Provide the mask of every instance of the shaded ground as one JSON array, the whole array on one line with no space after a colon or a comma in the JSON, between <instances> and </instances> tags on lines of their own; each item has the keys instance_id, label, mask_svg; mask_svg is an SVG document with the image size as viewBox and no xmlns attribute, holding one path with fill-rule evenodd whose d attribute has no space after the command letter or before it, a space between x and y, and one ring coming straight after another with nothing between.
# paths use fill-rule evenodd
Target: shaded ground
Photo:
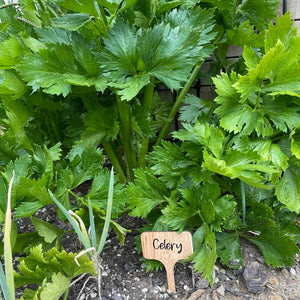
<instances>
[{"instance_id":1,"label":"shaded ground","mask_svg":"<svg viewBox=\"0 0 300 300\"><path fill-rule=\"evenodd\" d=\"M102 299L120 300L129 299L137 300L148 299L183 299L196 300L205 299L209 300L240 299L300 300L300 256L296 257L294 268L275 269L267 267L259 251L251 244L246 241L241 245L245 261L244 267L239 270L230 270L221 265L216 266L214 272L215 279L213 288L209 287L207 282L197 273L193 272L191 264L183 263L178 264L175 269L176 293L172 293L167 290L166 275L164 271L154 271L147 273L141 256L137 252L135 245L135 238L140 220L126 216L119 221L123 227L132 230L126 237L125 246L120 246L116 237L112 235L108 240L102 256L103 261L102 286ZM82 300L97 299L95 282L91 279L86 282L87 278L83 278L70 291L68 299L78 299ZM252 293L248 290L257 292Z\"/></svg>"}]
</instances>

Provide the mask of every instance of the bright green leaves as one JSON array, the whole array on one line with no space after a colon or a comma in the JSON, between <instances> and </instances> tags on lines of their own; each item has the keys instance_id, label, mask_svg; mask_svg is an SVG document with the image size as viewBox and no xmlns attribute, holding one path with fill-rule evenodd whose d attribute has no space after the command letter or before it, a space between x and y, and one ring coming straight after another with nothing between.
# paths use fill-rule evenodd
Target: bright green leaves
<instances>
[{"instance_id":1,"label":"bright green leaves","mask_svg":"<svg viewBox=\"0 0 300 300\"><path fill-rule=\"evenodd\" d=\"M149 83L151 77L155 77L161 81L171 89L177 89L181 87L181 83L187 80L192 68L197 62L206 58L211 53L203 48L204 45L209 43L215 35L209 32L212 28L212 11L196 9L197 10L174 10L162 18L162 22L153 26L151 29L142 29L138 30L134 27L126 23L120 21L115 24L107 39L104 40L104 50L98 57L102 70L109 80L112 87L119 88L122 100L131 100L141 89L141 88Z\"/></svg>"},{"instance_id":2,"label":"bright green leaves","mask_svg":"<svg viewBox=\"0 0 300 300\"><path fill-rule=\"evenodd\" d=\"M194 255L195 255L193 259L195 271L202 272L202 276L207 279L211 286L213 285L213 277L212 272L217 258L216 245L215 235L214 234L205 222L201 227L197 229L193 235Z\"/></svg>"},{"instance_id":3,"label":"bright green leaves","mask_svg":"<svg viewBox=\"0 0 300 300\"><path fill-rule=\"evenodd\" d=\"M223 131L219 128L198 122L196 122L194 126L188 125L184 125L187 130L181 130L173 135L184 141L191 141L199 147L203 147L203 160L202 167L212 172L227 176L232 179L239 178L243 181L251 185L262 188L269 188L265 183L265 180L270 180L272 173L278 173L278 170L272 166L261 163L262 157L253 151L249 150L246 152L231 148L227 142L229 142L229 137L225 135ZM284 154L279 151L281 150L276 148L280 153L284 158Z\"/></svg>"},{"instance_id":4,"label":"bright green leaves","mask_svg":"<svg viewBox=\"0 0 300 300\"><path fill-rule=\"evenodd\" d=\"M9 39L1 43L0 48L0 68L3 69L9 69L13 67L15 65L20 62L21 59L24 52L24 46L20 40L15 36L14 36Z\"/></svg>"},{"instance_id":5,"label":"bright green leaves","mask_svg":"<svg viewBox=\"0 0 300 300\"><path fill-rule=\"evenodd\" d=\"M299 97L299 80L300 76L299 69L299 62L296 58L300 49L299 44L300 40L295 31L291 29L292 23L288 14L277 20L278 25L271 25L266 32L265 43L265 49L258 51L251 48L246 48L243 55L248 69L246 75L237 77L233 72L229 75L223 74L213 79L216 85L218 96L215 100L220 106L215 110L220 117L220 123L222 127L231 132L248 135L255 131L258 136L271 136L277 128L284 132L288 132L300 126L299 110L295 104L297 100L293 97ZM283 36L282 32L288 34Z\"/></svg>"},{"instance_id":6,"label":"bright green leaves","mask_svg":"<svg viewBox=\"0 0 300 300\"><path fill-rule=\"evenodd\" d=\"M300 210L300 164L296 159L292 159L289 164L289 166L284 173L282 177L276 186L275 193L279 201L284 204L292 211L299 212Z\"/></svg>"},{"instance_id":7,"label":"bright green leaves","mask_svg":"<svg viewBox=\"0 0 300 300\"><path fill-rule=\"evenodd\" d=\"M20 260L19 271L21 273L15 273L15 280L16 286L21 286L27 284L37 284L41 285L46 278L47 285L38 291L40 292L49 293L50 285L53 288L57 289L62 293L66 291L71 280L82 273L94 273L95 271L93 263L87 256L80 256L78 259L80 266L77 265L74 259L77 253L67 253L64 251L59 252L55 247L46 252L42 252L42 246L40 245L31 249L29 255ZM58 282L59 277L63 282Z\"/></svg>"}]
</instances>

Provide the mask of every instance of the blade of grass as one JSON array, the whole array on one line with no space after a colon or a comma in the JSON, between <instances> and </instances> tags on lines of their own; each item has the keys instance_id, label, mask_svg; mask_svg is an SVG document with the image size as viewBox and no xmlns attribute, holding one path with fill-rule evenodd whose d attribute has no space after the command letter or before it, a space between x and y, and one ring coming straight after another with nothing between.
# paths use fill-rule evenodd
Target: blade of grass
<instances>
[{"instance_id":1,"label":"blade of grass","mask_svg":"<svg viewBox=\"0 0 300 300\"><path fill-rule=\"evenodd\" d=\"M97 253L97 255L100 255L101 251L103 250L104 246L107 236L111 218L112 208L113 197L114 177L114 173L113 168L112 168L110 176L110 180L109 187L107 205L107 209L105 221L101 237L98 248Z\"/></svg>"},{"instance_id":2,"label":"blade of grass","mask_svg":"<svg viewBox=\"0 0 300 300\"><path fill-rule=\"evenodd\" d=\"M5 300L11 300L10 294L6 279L1 262L0 263L0 283L2 292Z\"/></svg>"},{"instance_id":3,"label":"blade of grass","mask_svg":"<svg viewBox=\"0 0 300 300\"><path fill-rule=\"evenodd\" d=\"M89 214L90 228L90 232L92 247L96 249L96 234L94 218L93 212L90 200L90 198L88 202Z\"/></svg>"},{"instance_id":4,"label":"blade of grass","mask_svg":"<svg viewBox=\"0 0 300 300\"><path fill-rule=\"evenodd\" d=\"M50 196L55 203L60 209L68 220L74 229L78 237L82 243L85 249L91 248L91 244L89 239L87 235L86 237L81 230L78 224L70 214L64 207L56 198L50 190L48 190Z\"/></svg>"},{"instance_id":5,"label":"blade of grass","mask_svg":"<svg viewBox=\"0 0 300 300\"><path fill-rule=\"evenodd\" d=\"M10 239L11 235L11 195L13 180L14 180L15 174L14 169L13 172L12 177L9 183L7 199L7 206L5 219L4 240L4 260L5 268L6 280L11 300L15 300L15 292L14 277L13 273L12 254L11 243Z\"/></svg>"}]
</instances>

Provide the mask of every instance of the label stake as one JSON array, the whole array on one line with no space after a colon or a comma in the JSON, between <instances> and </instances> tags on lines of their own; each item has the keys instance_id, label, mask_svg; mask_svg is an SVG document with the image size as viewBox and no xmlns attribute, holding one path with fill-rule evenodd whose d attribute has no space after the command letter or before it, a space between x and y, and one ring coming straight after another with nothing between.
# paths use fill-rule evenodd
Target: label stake
<instances>
[{"instance_id":1,"label":"label stake","mask_svg":"<svg viewBox=\"0 0 300 300\"><path fill-rule=\"evenodd\" d=\"M185 231L179 234L176 232L143 232L141 235L141 239L143 252L143 256L147 259L152 259L160 261L164 265L167 274L168 288L172 293L176 291L175 285L174 272L174 267L176 262L186 258L193 254L193 250L192 237L190 232Z\"/></svg>"}]
</instances>

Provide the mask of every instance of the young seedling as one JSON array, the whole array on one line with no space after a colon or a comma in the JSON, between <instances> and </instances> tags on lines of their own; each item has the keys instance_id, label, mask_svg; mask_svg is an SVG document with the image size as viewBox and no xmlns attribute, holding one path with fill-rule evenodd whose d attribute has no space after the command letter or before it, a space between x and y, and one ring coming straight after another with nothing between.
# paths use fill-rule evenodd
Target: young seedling
<instances>
[{"instance_id":1,"label":"young seedling","mask_svg":"<svg viewBox=\"0 0 300 300\"><path fill-rule=\"evenodd\" d=\"M112 167L110 178L109 188L108 195L106 216L103 229L99 243L97 243L95 226L94 217L90 201L88 202L89 216L90 226L89 230L87 230L81 218L72 211L67 211L61 203L54 196L50 190L49 192L50 196L66 217L70 223L73 227L79 239L85 248L75 257L75 262L79 265L77 259L84 254L88 253L93 262L98 275L96 279L97 283L99 298L101 300L101 274L102 276L101 267L102 269L100 255L104 247L105 242L107 237L109 226L111 219L113 196L114 176L114 172Z\"/></svg>"}]
</instances>

